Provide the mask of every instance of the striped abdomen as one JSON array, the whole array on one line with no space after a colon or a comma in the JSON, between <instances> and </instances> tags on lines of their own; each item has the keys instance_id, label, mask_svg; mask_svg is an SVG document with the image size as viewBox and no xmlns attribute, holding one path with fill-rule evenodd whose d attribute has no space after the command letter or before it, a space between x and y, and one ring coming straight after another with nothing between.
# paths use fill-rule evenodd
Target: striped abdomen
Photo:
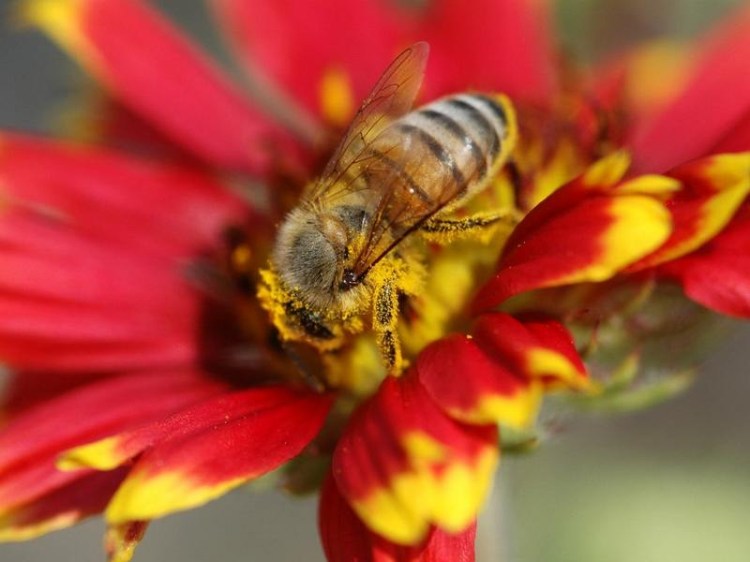
<instances>
[{"instance_id":1,"label":"striped abdomen","mask_svg":"<svg viewBox=\"0 0 750 562\"><path fill-rule=\"evenodd\" d=\"M464 197L484 185L483 180L497 171L509 149L509 137L515 133L511 106L503 98L474 94L462 94L441 99L409 113L392 123L373 141L368 150L372 160L368 167L367 182L371 189L380 189L393 200L392 213L400 213L407 201L413 215L435 213L453 201Z\"/></svg>"}]
</instances>

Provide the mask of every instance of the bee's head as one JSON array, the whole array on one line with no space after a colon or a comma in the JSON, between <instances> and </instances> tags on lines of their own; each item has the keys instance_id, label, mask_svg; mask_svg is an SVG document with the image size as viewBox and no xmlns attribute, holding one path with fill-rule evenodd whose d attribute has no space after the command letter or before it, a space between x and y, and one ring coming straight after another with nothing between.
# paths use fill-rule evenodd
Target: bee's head
<instances>
[{"instance_id":1,"label":"bee's head","mask_svg":"<svg viewBox=\"0 0 750 562\"><path fill-rule=\"evenodd\" d=\"M296 291L311 303L323 306L333 298L339 284L347 251L348 236L345 226L335 216L320 214L300 207L290 213L279 230L272 257L273 264L280 278L287 287Z\"/></svg>"}]
</instances>

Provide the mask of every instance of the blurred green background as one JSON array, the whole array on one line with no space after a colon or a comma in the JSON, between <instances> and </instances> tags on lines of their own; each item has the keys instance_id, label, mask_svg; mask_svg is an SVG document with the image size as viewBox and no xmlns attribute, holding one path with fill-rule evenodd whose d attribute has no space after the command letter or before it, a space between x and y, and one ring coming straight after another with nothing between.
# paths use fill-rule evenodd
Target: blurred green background
<instances>
[{"instance_id":1,"label":"blurred green background","mask_svg":"<svg viewBox=\"0 0 750 562\"><path fill-rule=\"evenodd\" d=\"M533 454L505 459L497 487L480 524L479 561L489 562L750 562L750 328L737 325L703 366L696 383L684 394L659 407L626 416L579 416L566 420L556 436ZM136 558L139 562L200 561L322 561L315 528L315 499L295 500L270 492L239 491L196 511L177 515L154 523ZM639 40L663 36L693 38L733 6L741 4L736 0L561 0L557 14L568 51L584 60L593 60ZM0 127L45 132L59 100L68 98L81 82L74 66L45 39L34 33L18 33L6 26L0 29ZM100 548L103 525L98 519L30 543L0 545L0 562L82 562L103 560ZM199 0L163 0L158 3L221 58L218 39L209 26Z\"/></svg>"}]
</instances>

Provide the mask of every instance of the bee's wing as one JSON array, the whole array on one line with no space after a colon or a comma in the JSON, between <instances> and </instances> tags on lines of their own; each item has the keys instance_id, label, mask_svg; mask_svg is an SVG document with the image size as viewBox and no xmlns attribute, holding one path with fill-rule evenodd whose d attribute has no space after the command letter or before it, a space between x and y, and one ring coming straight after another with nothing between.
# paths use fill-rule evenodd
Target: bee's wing
<instances>
[{"instance_id":1,"label":"bee's wing","mask_svg":"<svg viewBox=\"0 0 750 562\"><path fill-rule=\"evenodd\" d=\"M417 42L398 55L382 75L370 94L364 101L353 119L347 131L320 177L305 198L312 203L319 199L334 199L339 190L343 196L348 190L345 177L355 175L350 173L353 167L367 166L367 158L360 158L370 142L390 123L410 110L421 85L429 52L429 45L425 42Z\"/></svg>"},{"instance_id":2,"label":"bee's wing","mask_svg":"<svg viewBox=\"0 0 750 562\"><path fill-rule=\"evenodd\" d=\"M381 142L379 138L377 144L390 147L387 170L379 169L378 178L382 183L380 199L373 199L375 206L369 210L371 218L365 233L366 239L355 257L352 271L358 279L364 277L370 269L393 250L403 240L410 234L418 229L455 199L456 190L448 187L450 176L446 174L437 174L431 177L433 190L428 201L423 201L417 204L411 199L403 196L404 191L410 191L410 186L404 178L429 165L431 159L413 149L402 150L396 143ZM373 169L383 165L383 160L369 166Z\"/></svg>"}]
</instances>

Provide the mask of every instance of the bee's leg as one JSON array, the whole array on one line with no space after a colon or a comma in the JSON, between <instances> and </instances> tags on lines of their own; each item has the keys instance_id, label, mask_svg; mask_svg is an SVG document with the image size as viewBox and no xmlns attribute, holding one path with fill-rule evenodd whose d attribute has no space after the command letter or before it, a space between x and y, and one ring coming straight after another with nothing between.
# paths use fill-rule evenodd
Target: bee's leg
<instances>
[{"instance_id":1,"label":"bee's leg","mask_svg":"<svg viewBox=\"0 0 750 562\"><path fill-rule=\"evenodd\" d=\"M377 343L386 363L389 372L399 373L402 367L402 357L400 344L396 331L398 319L398 290L395 275L385 279L383 283L375 288L373 316L373 327L376 334Z\"/></svg>"},{"instance_id":2,"label":"bee's leg","mask_svg":"<svg viewBox=\"0 0 750 562\"><path fill-rule=\"evenodd\" d=\"M480 213L464 218L432 218L421 227L420 231L426 239L439 243L447 243L457 239L465 238L488 238L495 232L495 228L503 224L510 226L515 225L519 219L515 210L490 213Z\"/></svg>"}]
</instances>

